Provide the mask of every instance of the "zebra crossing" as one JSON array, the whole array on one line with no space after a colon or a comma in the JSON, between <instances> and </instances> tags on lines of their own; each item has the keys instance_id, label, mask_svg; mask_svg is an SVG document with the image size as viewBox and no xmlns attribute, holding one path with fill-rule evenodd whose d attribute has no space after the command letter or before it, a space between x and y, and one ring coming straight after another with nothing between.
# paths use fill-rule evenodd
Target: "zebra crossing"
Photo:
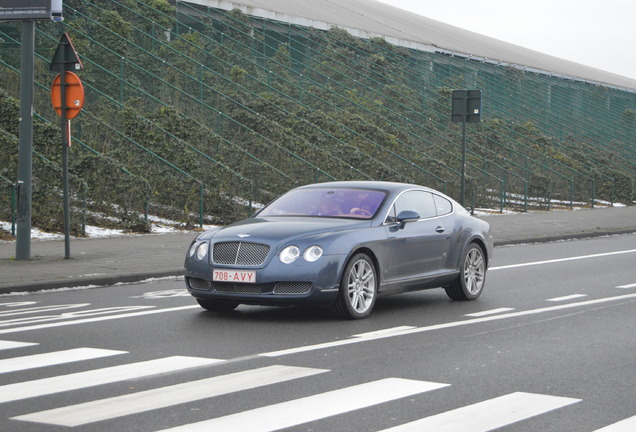
<instances>
[{"instance_id":1,"label":"zebra crossing","mask_svg":"<svg viewBox=\"0 0 636 432\"><path fill-rule=\"evenodd\" d=\"M29 422L47 426L75 427L170 407L187 407L188 403L293 381L329 374L330 370L295 366L271 365L137 392L0 419L0 424L8 422ZM231 414L161 430L161 432L222 431L268 432L292 427L414 396L450 387L450 384L392 377L388 377ZM581 402L576 398L521 392L514 392L395 426L379 432L433 431L438 432L483 432L498 429ZM224 359L182 356L171 356L152 360L137 362L32 380L0 385L0 405L31 398L47 396L139 378L150 378L161 374L183 372L189 369L224 363ZM70 364L110 356L124 359L128 352L86 347L68 350L14 357L0 360L0 379L15 372L64 364ZM634 416L605 427L595 432L625 432L635 430L636 420ZM0 350L16 350L37 345L29 342L0 341Z\"/></svg>"}]
</instances>

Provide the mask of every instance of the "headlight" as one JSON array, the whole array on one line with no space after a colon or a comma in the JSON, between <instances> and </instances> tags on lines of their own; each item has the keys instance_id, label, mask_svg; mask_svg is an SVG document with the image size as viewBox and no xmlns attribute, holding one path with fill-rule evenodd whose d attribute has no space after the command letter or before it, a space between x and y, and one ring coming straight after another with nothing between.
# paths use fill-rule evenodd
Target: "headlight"
<instances>
[{"instance_id":1,"label":"headlight","mask_svg":"<svg viewBox=\"0 0 636 432\"><path fill-rule=\"evenodd\" d=\"M207 254L209 249L209 246L207 242L201 242L196 249L196 259L201 260L206 257Z\"/></svg>"},{"instance_id":2,"label":"headlight","mask_svg":"<svg viewBox=\"0 0 636 432\"><path fill-rule=\"evenodd\" d=\"M303 258L307 261L309 262L313 262L317 260L321 257L323 253L323 249L319 246L314 245L307 248L303 254Z\"/></svg>"},{"instance_id":3,"label":"headlight","mask_svg":"<svg viewBox=\"0 0 636 432\"><path fill-rule=\"evenodd\" d=\"M280 251L279 258L282 263L289 264L293 263L300 255L300 249L296 246L289 246Z\"/></svg>"},{"instance_id":4,"label":"headlight","mask_svg":"<svg viewBox=\"0 0 636 432\"><path fill-rule=\"evenodd\" d=\"M188 252L188 256L191 257L195 254L196 248L198 245L198 243L197 242L193 242Z\"/></svg>"}]
</instances>

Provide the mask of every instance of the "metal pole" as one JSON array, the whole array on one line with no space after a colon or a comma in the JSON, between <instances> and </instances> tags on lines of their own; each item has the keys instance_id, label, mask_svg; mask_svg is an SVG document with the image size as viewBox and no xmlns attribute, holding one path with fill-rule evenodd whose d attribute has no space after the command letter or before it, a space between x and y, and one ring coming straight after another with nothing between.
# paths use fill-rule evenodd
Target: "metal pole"
<instances>
[{"instance_id":1,"label":"metal pole","mask_svg":"<svg viewBox=\"0 0 636 432\"><path fill-rule=\"evenodd\" d=\"M204 187L201 183L199 190L199 226L201 229L203 225L204 199Z\"/></svg>"},{"instance_id":2,"label":"metal pole","mask_svg":"<svg viewBox=\"0 0 636 432\"><path fill-rule=\"evenodd\" d=\"M11 185L10 189L11 191L11 233L14 237L16 234L16 202L17 188L15 185Z\"/></svg>"},{"instance_id":3,"label":"metal pole","mask_svg":"<svg viewBox=\"0 0 636 432\"><path fill-rule=\"evenodd\" d=\"M502 179L500 179L500 213L503 213L505 197L505 189L504 180Z\"/></svg>"},{"instance_id":4,"label":"metal pole","mask_svg":"<svg viewBox=\"0 0 636 432\"><path fill-rule=\"evenodd\" d=\"M88 189L86 185L84 185L82 210L82 236L86 236L86 222L87 202L87 189Z\"/></svg>"},{"instance_id":5,"label":"metal pole","mask_svg":"<svg viewBox=\"0 0 636 432\"><path fill-rule=\"evenodd\" d=\"M465 198L465 194L466 160L466 120L462 124L462 158L461 165L462 163L461 175L460 198L460 204L464 207Z\"/></svg>"},{"instance_id":6,"label":"metal pole","mask_svg":"<svg viewBox=\"0 0 636 432\"><path fill-rule=\"evenodd\" d=\"M30 246L32 197L32 157L33 135L33 104L35 21L22 21L22 44L20 90L19 148L18 161L18 174L17 187L18 191L16 253L16 260L31 260Z\"/></svg>"},{"instance_id":7,"label":"metal pole","mask_svg":"<svg viewBox=\"0 0 636 432\"><path fill-rule=\"evenodd\" d=\"M70 139L69 128L69 121L67 118L66 83L65 76L66 72L62 66L60 74L61 102L61 112L62 142L63 156L62 154L63 172L63 206L65 255L65 259L70 259L70 219L69 196L69 186L68 163L69 143Z\"/></svg>"}]
</instances>

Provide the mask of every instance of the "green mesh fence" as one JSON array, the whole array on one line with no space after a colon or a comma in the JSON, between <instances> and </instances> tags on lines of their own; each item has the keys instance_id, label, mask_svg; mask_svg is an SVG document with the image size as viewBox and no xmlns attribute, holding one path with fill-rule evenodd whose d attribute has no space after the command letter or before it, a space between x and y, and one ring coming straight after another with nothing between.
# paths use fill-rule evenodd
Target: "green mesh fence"
<instances>
[{"instance_id":1,"label":"green mesh fence","mask_svg":"<svg viewBox=\"0 0 636 432\"><path fill-rule=\"evenodd\" d=\"M204 214L223 223L239 217L246 205L266 202L294 185L337 179L369 179L412 182L431 186L458 198L461 167L461 128L450 121L450 93L456 88L479 88L483 93L482 123L468 125L467 194L471 206L500 210L506 207L521 209L620 202L632 204L636 174L636 91L543 74L479 59L399 48L380 39L360 40L339 29L324 31L245 15L239 11L227 11L178 2L179 13L166 2L142 0L66 0L65 24L38 24L36 79L44 90L52 79L47 65L62 31L70 33L86 69L80 73L87 90L87 104L74 130L78 145L76 170L80 174L91 166L89 154L114 170L138 177L147 185L147 195L137 206L149 201L152 212L170 216L177 212L186 223ZM0 23L1 66L6 74L2 86L11 94L18 79L19 27ZM56 121L46 91L36 92L36 109L47 121ZM89 184L89 192L100 190ZM106 158L119 164L105 164Z\"/></svg>"}]
</instances>

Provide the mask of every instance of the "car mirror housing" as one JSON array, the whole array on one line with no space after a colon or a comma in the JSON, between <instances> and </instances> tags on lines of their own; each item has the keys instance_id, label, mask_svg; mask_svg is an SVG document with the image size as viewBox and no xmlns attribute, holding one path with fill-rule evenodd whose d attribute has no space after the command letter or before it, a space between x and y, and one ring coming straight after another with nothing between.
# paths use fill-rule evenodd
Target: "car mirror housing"
<instances>
[{"instance_id":1,"label":"car mirror housing","mask_svg":"<svg viewBox=\"0 0 636 432\"><path fill-rule=\"evenodd\" d=\"M399 228L402 229L405 225L408 222L412 222L416 221L420 219L420 216L418 212L410 210L404 210L399 213L397 217L397 221L399 224Z\"/></svg>"}]
</instances>

